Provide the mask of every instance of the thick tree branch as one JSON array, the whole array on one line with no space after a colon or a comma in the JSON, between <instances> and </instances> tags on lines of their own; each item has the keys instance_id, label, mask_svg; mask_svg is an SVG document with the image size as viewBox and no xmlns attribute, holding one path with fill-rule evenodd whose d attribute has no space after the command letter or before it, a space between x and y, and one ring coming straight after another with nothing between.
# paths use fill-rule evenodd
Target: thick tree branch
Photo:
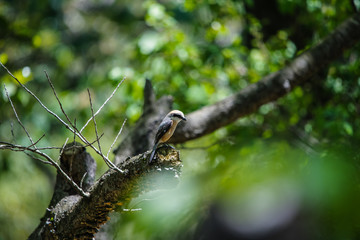
<instances>
[{"instance_id":1,"label":"thick tree branch","mask_svg":"<svg viewBox=\"0 0 360 240\"><path fill-rule=\"evenodd\" d=\"M275 100L283 96L296 86L310 79L316 72L327 67L329 63L337 58L342 54L344 50L353 47L360 39L360 13L357 13L342 24L332 33L319 44L293 60L291 64L279 71L265 77L257 83L251 85L237 93L227 98L212 105L206 106L187 115L188 122L179 126L170 141L174 143L180 143L203 136L231 123L241 117L254 112L262 105Z\"/></svg>"},{"instance_id":2,"label":"thick tree branch","mask_svg":"<svg viewBox=\"0 0 360 240\"><path fill-rule=\"evenodd\" d=\"M93 185L95 179L96 163L94 159L86 152L85 147L78 143L74 142L66 145L60 151L60 166L63 170L76 184L80 186L86 191ZM54 192L52 198L48 207L38 226L28 239L43 239L42 235L47 233L46 226L50 223L50 219L53 215L53 211L57 205L59 201L70 196L76 196L80 197L80 195L76 195L77 193L72 185L58 172L56 179L56 183L54 188Z\"/></svg>"},{"instance_id":3,"label":"thick tree branch","mask_svg":"<svg viewBox=\"0 0 360 240\"><path fill-rule=\"evenodd\" d=\"M179 158L179 152L169 148L161 148L157 154L157 161L153 164L148 166L148 159L150 151L125 160L117 166L122 169L126 169L125 173L121 173L110 168L88 191L90 196L89 198L85 198L78 195L70 195L61 199L51 211L43 218L43 229L40 235L29 239L93 239L94 235L98 230L108 219L108 213L114 210L117 206L121 206L144 191L174 187L178 183L181 166L181 162Z\"/></svg>"},{"instance_id":4,"label":"thick tree branch","mask_svg":"<svg viewBox=\"0 0 360 240\"><path fill-rule=\"evenodd\" d=\"M332 33L319 44L312 48L293 60L293 62L278 72L270 74L258 82L247 87L239 92L212 105L207 106L186 115L188 120L185 124L181 121L170 141L172 143L182 143L197 138L201 137L229 124L241 117L255 112L261 105L275 100L285 95L296 86L309 80L317 72L327 67L329 63L339 57L345 49L349 49L360 40L360 12L344 22ZM157 127L161 120L172 107L172 98L167 95L155 101L154 95L150 81L147 79L144 91L144 101L143 114L140 118L131 132L114 152L116 153L115 162L118 163L129 157L140 153L152 147L154 137Z\"/></svg>"}]
</instances>

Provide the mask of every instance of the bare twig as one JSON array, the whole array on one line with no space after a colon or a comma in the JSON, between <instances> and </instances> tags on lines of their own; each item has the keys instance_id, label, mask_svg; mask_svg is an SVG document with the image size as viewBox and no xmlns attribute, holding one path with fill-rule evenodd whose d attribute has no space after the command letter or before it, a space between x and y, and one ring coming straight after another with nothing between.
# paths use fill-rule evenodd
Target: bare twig
<instances>
[{"instance_id":1,"label":"bare twig","mask_svg":"<svg viewBox=\"0 0 360 240\"><path fill-rule=\"evenodd\" d=\"M47 108L37 96L30 90L17 79L2 63L1 61L0 64L8 73L18 84L34 98L38 101L38 102L48 113L52 115L59 121L68 129L72 132L74 132L74 130L63 120L56 114Z\"/></svg>"},{"instance_id":2,"label":"bare twig","mask_svg":"<svg viewBox=\"0 0 360 240\"><path fill-rule=\"evenodd\" d=\"M36 157L25 151L24 152L25 154L31 158L37 161L39 161L43 163L44 164L52 165L51 164L51 163L47 161L45 161L41 159Z\"/></svg>"},{"instance_id":3,"label":"bare twig","mask_svg":"<svg viewBox=\"0 0 360 240\"><path fill-rule=\"evenodd\" d=\"M16 143L15 142L15 138L14 131L13 121L10 122L11 129L11 133L13 140L12 138L12 142Z\"/></svg>"},{"instance_id":4,"label":"bare twig","mask_svg":"<svg viewBox=\"0 0 360 240\"><path fill-rule=\"evenodd\" d=\"M98 114L111 98L113 97L117 90L126 78L125 76L118 84L117 86L109 97L107 98L103 104L94 115L94 116L91 117L81 129L79 132L81 133L89 123L92 119L94 117Z\"/></svg>"},{"instance_id":5,"label":"bare twig","mask_svg":"<svg viewBox=\"0 0 360 240\"><path fill-rule=\"evenodd\" d=\"M99 150L102 155L102 151L100 142L98 136L98 131L95 117L94 112L93 106L92 103L91 94L89 89L87 89L89 99L90 107L92 115L92 119L94 123L95 132L98 145Z\"/></svg>"},{"instance_id":6,"label":"bare twig","mask_svg":"<svg viewBox=\"0 0 360 240\"><path fill-rule=\"evenodd\" d=\"M38 150L60 150L63 148L61 147L50 146L48 147L37 147ZM98 140L94 140L94 141L86 145L80 146L76 146L76 145L68 147L66 148L69 149L73 149L86 147L90 146L90 145L95 143ZM101 139L104 135L103 133L99 138ZM31 145L27 147L25 148L29 148L33 146ZM1 143L8 143L6 142L0 142ZM39 138L38 142L40 140ZM37 143L36 141L35 144Z\"/></svg>"},{"instance_id":7,"label":"bare twig","mask_svg":"<svg viewBox=\"0 0 360 240\"><path fill-rule=\"evenodd\" d=\"M5 84L4 83L4 87L6 95L10 103L16 118L18 122L25 132L27 136L32 144L33 146L34 144L34 143L29 133L19 118L15 108L11 99L9 95Z\"/></svg>"},{"instance_id":8,"label":"bare twig","mask_svg":"<svg viewBox=\"0 0 360 240\"><path fill-rule=\"evenodd\" d=\"M44 161L31 155L27 154L25 151L30 151L36 154L45 158L48 162L50 164L56 168L60 174L62 174L77 191L83 196L89 196L89 194L84 192L63 170L51 157L37 149L36 144L41 140L43 136L35 142L32 139L29 133L19 118L14 106L9 95L5 85L4 84L5 92L15 114L17 120L25 132L29 139L31 143L31 145L27 147L22 146L3 142L3 145L0 145L0 149L10 149L14 151L20 151L25 152L26 154L34 159L44 162ZM71 129L65 122L54 113L50 110L28 89L3 65L0 61L0 63L2 66L19 84L21 86L40 103L40 105L64 124L69 129Z\"/></svg>"},{"instance_id":9,"label":"bare twig","mask_svg":"<svg viewBox=\"0 0 360 240\"><path fill-rule=\"evenodd\" d=\"M95 132L98 144L99 150L98 149L99 153L98 154L102 157L104 161L107 165L109 168L113 168L121 172L123 172L123 171L117 168L116 165L111 162L108 158L109 157L104 156L102 152L101 146L98 135L97 126L96 122L93 108L92 104L91 95L89 89L88 90L89 99L90 103L90 106L92 114L92 119L94 123L95 127Z\"/></svg>"},{"instance_id":10,"label":"bare twig","mask_svg":"<svg viewBox=\"0 0 360 240\"><path fill-rule=\"evenodd\" d=\"M83 185L82 187L83 183L83 182L88 172L85 172L80 182L80 187L83 188Z\"/></svg>"},{"instance_id":11,"label":"bare twig","mask_svg":"<svg viewBox=\"0 0 360 240\"><path fill-rule=\"evenodd\" d=\"M29 151L42 157L50 164L55 167L58 171L76 190L81 196L88 197L89 193L84 192L64 171L50 156L45 153L38 150L39 149L25 147L20 145L13 144L5 142L0 142L1 143L0 148L0 150L5 149L9 149L13 151L20 151L22 152ZM44 162L44 161L31 155L27 154L29 156L36 160L38 160L42 162Z\"/></svg>"},{"instance_id":12,"label":"bare twig","mask_svg":"<svg viewBox=\"0 0 360 240\"><path fill-rule=\"evenodd\" d=\"M53 92L53 93L56 98L62 112L66 118L69 123L70 124L71 124L74 129L74 126L68 116L63 108L62 104L57 95L56 91L52 82L51 81L51 80L46 71L44 71L45 74L49 84Z\"/></svg>"},{"instance_id":13,"label":"bare twig","mask_svg":"<svg viewBox=\"0 0 360 240\"><path fill-rule=\"evenodd\" d=\"M94 123L95 132L97 141L100 154L100 156L102 156L105 162L108 166L110 168L112 168L111 163L110 165L108 161L107 161L108 159L104 157L103 156L103 155L100 142L98 135L98 133L96 121L95 117L92 103L91 94L89 89L87 89L88 94L89 98L90 106L92 115L92 119Z\"/></svg>"},{"instance_id":14,"label":"bare twig","mask_svg":"<svg viewBox=\"0 0 360 240\"><path fill-rule=\"evenodd\" d=\"M64 125L67 129L73 133L84 143L89 146L99 155L109 164L115 169L119 172L124 172L117 167L108 159L92 144L80 133L82 132L75 129L74 129L56 114L46 107L38 97L30 90L17 79L0 61L0 64L16 82L26 91L33 97L37 100L40 105L50 114L53 116ZM103 106L111 99L115 92L124 80L126 78L122 78L124 79L119 83L117 87L112 94L104 103L100 108L94 115L94 116L99 113Z\"/></svg>"},{"instance_id":15,"label":"bare twig","mask_svg":"<svg viewBox=\"0 0 360 240\"><path fill-rule=\"evenodd\" d=\"M35 146L45 135L44 133L37 141L28 146L28 148L30 148L34 146L35 148Z\"/></svg>"},{"instance_id":16,"label":"bare twig","mask_svg":"<svg viewBox=\"0 0 360 240\"><path fill-rule=\"evenodd\" d=\"M75 117L74 122L74 129L77 129L76 126L77 121ZM73 142L75 143L76 138L76 134L74 132L73 137ZM100 137L101 139L101 136ZM94 142L95 142L95 141L94 140ZM75 149L75 148L74 147L74 149ZM74 152L73 151L73 153L74 153Z\"/></svg>"},{"instance_id":17,"label":"bare twig","mask_svg":"<svg viewBox=\"0 0 360 240\"><path fill-rule=\"evenodd\" d=\"M64 151L64 150L69 138L66 138L65 142L62 147L60 151L60 153L58 157L58 160L56 161L60 162L60 159ZM70 171L69 171L70 173L72 172Z\"/></svg>"},{"instance_id":18,"label":"bare twig","mask_svg":"<svg viewBox=\"0 0 360 240\"><path fill-rule=\"evenodd\" d=\"M110 147L107 153L107 157L106 155L107 159L109 156L109 154L111 151L118 138L121 133L124 126L127 120L128 119L125 119L118 133Z\"/></svg>"}]
</instances>

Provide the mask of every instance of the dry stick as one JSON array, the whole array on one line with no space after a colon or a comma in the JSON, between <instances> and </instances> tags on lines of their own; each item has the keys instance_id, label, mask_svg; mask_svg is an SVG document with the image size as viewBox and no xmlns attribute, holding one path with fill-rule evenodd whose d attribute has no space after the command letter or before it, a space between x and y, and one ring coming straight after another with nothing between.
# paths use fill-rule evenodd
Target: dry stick
<instances>
[{"instance_id":1,"label":"dry stick","mask_svg":"<svg viewBox=\"0 0 360 240\"><path fill-rule=\"evenodd\" d=\"M90 90L87 88L88 95L89 99L90 107L92 115L92 119L95 127L95 132L96 136L99 149L99 150L102 155L102 151L100 142L98 137L98 133L96 121L94 114L94 112L92 102Z\"/></svg>"},{"instance_id":2,"label":"dry stick","mask_svg":"<svg viewBox=\"0 0 360 240\"><path fill-rule=\"evenodd\" d=\"M58 157L57 162L60 162L60 159L63 153L65 147L67 143L69 138L66 138L65 142L62 147L60 151L60 153ZM71 173L71 168L70 171Z\"/></svg>"},{"instance_id":3,"label":"dry stick","mask_svg":"<svg viewBox=\"0 0 360 240\"><path fill-rule=\"evenodd\" d=\"M49 84L58 103L62 112L66 118L68 122L74 130L74 140L73 140L75 143L76 134L77 136L76 131L78 132L78 129L76 127L76 117L74 120L74 125L71 121L64 109L60 100L61 99L59 99L54 86L49 76L45 70L44 72L45 74ZM85 138L82 134L81 136L85 139ZM84 142L81 138L80 139Z\"/></svg>"},{"instance_id":4,"label":"dry stick","mask_svg":"<svg viewBox=\"0 0 360 240\"><path fill-rule=\"evenodd\" d=\"M83 185L82 187L83 183L83 182L88 172L85 172L80 182L80 187L83 188Z\"/></svg>"},{"instance_id":5,"label":"dry stick","mask_svg":"<svg viewBox=\"0 0 360 240\"><path fill-rule=\"evenodd\" d=\"M60 159L64 151L64 150L69 138L66 138L65 142L62 147L59 154L57 161L57 162L61 162ZM70 167L68 173L71 176L69 176L72 181L73 181L72 176L71 178L72 168L72 162L71 160ZM75 155L75 154L70 155L72 156L73 159ZM81 188L83 187L79 186L80 189L83 189Z\"/></svg>"},{"instance_id":6,"label":"dry stick","mask_svg":"<svg viewBox=\"0 0 360 240\"><path fill-rule=\"evenodd\" d=\"M12 142L15 142L15 138L14 131L13 121L10 122L11 129L11 133L13 140L12 138Z\"/></svg>"},{"instance_id":7,"label":"dry stick","mask_svg":"<svg viewBox=\"0 0 360 240\"><path fill-rule=\"evenodd\" d=\"M99 150L97 150L91 143L90 146L92 148L102 157L109 168L114 168L119 171L123 172L115 166L108 158L103 156L101 147L97 131L97 128L95 119L95 115L98 114L105 104L112 98L116 91L124 80L125 78L119 83L113 92L95 114L94 113L92 106L91 98L90 93L88 88L88 90L91 108L92 112L92 116L89 120L80 131L76 128L76 119L74 120L74 124L72 124L72 123L62 106L62 104L60 100L57 95L55 88L51 80L46 71L44 71L48 81L58 102L62 112L65 116L67 120L74 130L74 143L75 141L75 136L79 136L80 135L82 137L79 137L82 141L88 145L89 143L85 137L81 133L91 119L95 120L94 121L96 134L96 141L98 142Z\"/></svg>"},{"instance_id":8,"label":"dry stick","mask_svg":"<svg viewBox=\"0 0 360 240\"><path fill-rule=\"evenodd\" d=\"M34 142L31 137L29 133L19 118L12 101L9 95L5 84L4 83L4 87L6 95L10 103L16 118L18 122L22 128L24 130L32 145L35 145ZM35 148L37 147L35 146L34 146Z\"/></svg>"},{"instance_id":9,"label":"dry stick","mask_svg":"<svg viewBox=\"0 0 360 240\"><path fill-rule=\"evenodd\" d=\"M59 99L54 86L49 76L45 70L44 72L45 74L49 84L52 90L55 97L56 98L61 110L68 122L74 130L74 142L77 135L76 132L79 132L77 128L76 127L76 119L74 119L74 125L71 121L64 109L60 100L61 99ZM81 136L83 139L87 139L82 135L81 133ZM85 143L81 138L80 139Z\"/></svg>"},{"instance_id":10,"label":"dry stick","mask_svg":"<svg viewBox=\"0 0 360 240\"><path fill-rule=\"evenodd\" d=\"M24 151L25 154L31 158L37 161L39 161L43 163L43 164L47 164L51 165L51 163L47 161L45 161L32 155L31 154Z\"/></svg>"},{"instance_id":11,"label":"dry stick","mask_svg":"<svg viewBox=\"0 0 360 240\"><path fill-rule=\"evenodd\" d=\"M72 181L70 177L63 171L59 165L46 154L42 152L39 151L36 147L30 135L23 124L22 123L18 116L14 106L8 93L5 85L4 84L5 91L17 119L19 123L22 127L27 135L34 148L35 149L28 148L24 148L24 151L29 150L34 152L44 157L54 166L55 166L58 171L69 181L71 185L73 185L82 196L89 196L89 194L86 194L83 190L78 187L76 183ZM16 79L4 65L0 62L0 63L17 82L26 89L27 89L20 81ZM28 92L32 95L37 99L38 99L29 89ZM44 108L48 109L40 102L42 101L38 100ZM55 116L57 116L56 113Z\"/></svg>"},{"instance_id":12,"label":"dry stick","mask_svg":"<svg viewBox=\"0 0 360 240\"><path fill-rule=\"evenodd\" d=\"M53 147L37 147L37 150L53 150L55 149L60 150L63 148L61 147L57 147L51 146ZM87 145L81 146L71 146L66 148L69 149L74 148L78 148L87 147L91 145L89 144L94 144L97 140L95 140ZM0 141L0 144L3 144L8 146L21 147L19 146L21 145L16 145L6 142L4 142ZM25 146L21 146L22 147L26 150L31 150L31 147L33 147L33 145L30 145L26 147ZM101 139L104 135L103 133L99 138ZM4 149L5 148L0 145L0 149ZM39 138L38 142L40 140ZM36 141L35 144L37 143ZM21 151L23 151L22 149Z\"/></svg>"},{"instance_id":13,"label":"dry stick","mask_svg":"<svg viewBox=\"0 0 360 240\"><path fill-rule=\"evenodd\" d=\"M37 141L27 147L29 148L33 147L33 146L37 148L36 145L39 141L40 143L40 141L44 136L45 138L45 134L43 134Z\"/></svg>"},{"instance_id":14,"label":"dry stick","mask_svg":"<svg viewBox=\"0 0 360 240\"><path fill-rule=\"evenodd\" d=\"M90 142L76 129L78 131L74 132L83 142L91 147L98 155L102 157L105 162L108 166L108 167L116 170L121 173L123 173L123 171L121 170L105 156L103 155L101 151L96 148L93 144L90 144ZM100 138L98 136L95 141L93 143L97 142ZM103 134L100 136L101 137Z\"/></svg>"},{"instance_id":15,"label":"dry stick","mask_svg":"<svg viewBox=\"0 0 360 240\"><path fill-rule=\"evenodd\" d=\"M44 71L45 74L49 84L52 90L54 95L56 98L62 112L66 118L69 123L71 124L74 129L75 129L75 128L68 116L64 110L61 102L58 97L53 84L51 81L51 80L46 71Z\"/></svg>"},{"instance_id":16,"label":"dry stick","mask_svg":"<svg viewBox=\"0 0 360 240\"><path fill-rule=\"evenodd\" d=\"M26 150L26 147L19 145L14 144L6 142L4 142L0 141L0 144L3 144L1 145L0 146L0 150L5 149L9 149L15 151L22 151Z\"/></svg>"},{"instance_id":17,"label":"dry stick","mask_svg":"<svg viewBox=\"0 0 360 240\"><path fill-rule=\"evenodd\" d=\"M33 93L15 77L2 63L1 61L0 64L8 73L14 80L18 82L19 85L33 97L37 100L40 105L50 114L52 115L58 120L70 131L78 136L80 140L86 144L90 144L89 145L97 154L101 156L102 155L96 147L95 147L91 144L89 142L81 133L73 129L63 120L56 114L47 108L35 94ZM116 169L118 172L123 173L123 171L116 167L111 161L107 159L112 165L114 169ZM111 98L113 94L107 99L107 101ZM97 113L101 110L99 109ZM103 158L106 156L102 156ZM120 82L119 85L117 86L120 86ZM105 104L104 102L103 107ZM125 79L124 77L123 81Z\"/></svg>"},{"instance_id":18,"label":"dry stick","mask_svg":"<svg viewBox=\"0 0 360 240\"><path fill-rule=\"evenodd\" d=\"M113 97L117 90L126 78L125 76L118 84L117 86L112 93L106 100L103 104L94 115L94 116L91 117L81 129L80 132L81 133L89 123L92 119L94 117L99 113L109 100Z\"/></svg>"},{"instance_id":19,"label":"dry stick","mask_svg":"<svg viewBox=\"0 0 360 240\"><path fill-rule=\"evenodd\" d=\"M77 121L75 117L74 122L74 127L75 125L74 129L77 129L76 126ZM74 144L75 144L76 136L76 135L74 132L73 139ZM94 140L94 142L95 142L95 141Z\"/></svg>"},{"instance_id":20,"label":"dry stick","mask_svg":"<svg viewBox=\"0 0 360 240\"><path fill-rule=\"evenodd\" d=\"M84 192L64 171L63 170L52 158L45 153L38 150L39 149L30 148L19 145L9 143L5 142L0 142L4 145L0 145L0 149L9 149L13 151L19 151L23 152L32 158L51 165L55 167L58 171L78 192L81 196L88 197L90 196L89 193ZM34 153L46 159L48 161L46 162L27 153L25 151L29 151Z\"/></svg>"},{"instance_id":21,"label":"dry stick","mask_svg":"<svg viewBox=\"0 0 360 240\"><path fill-rule=\"evenodd\" d=\"M72 152L70 164L70 168L69 172L72 173L72 166L75 155L75 152L76 148L74 147L72 148ZM76 134L73 134L73 146L77 146L76 145L76 141L75 143L76 138ZM74 120L74 124L73 126L75 130L77 130L76 125L76 117ZM80 188L82 188L81 184L80 183ZM70 122L71 124L71 121Z\"/></svg>"},{"instance_id":22,"label":"dry stick","mask_svg":"<svg viewBox=\"0 0 360 240\"><path fill-rule=\"evenodd\" d=\"M8 73L19 85L33 97L34 97L45 110L52 115L57 119L68 129L72 132L74 132L74 130L65 122L56 114L47 108L35 94L33 93L24 85L6 68L2 63L1 61L0 64Z\"/></svg>"},{"instance_id":23,"label":"dry stick","mask_svg":"<svg viewBox=\"0 0 360 240\"><path fill-rule=\"evenodd\" d=\"M118 138L121 133L124 126L127 120L128 119L125 119L118 133L110 147L107 153L107 157L106 155L107 159L109 156L109 152L110 154L111 150L116 142Z\"/></svg>"},{"instance_id":24,"label":"dry stick","mask_svg":"<svg viewBox=\"0 0 360 240\"><path fill-rule=\"evenodd\" d=\"M98 133L97 126L95 118L94 113L92 102L90 91L91 90L87 89L89 98L90 106L92 115L92 119L94 123L95 128L95 132L96 136L99 149L99 150L101 154L102 157L103 155L101 147L100 141L98 137ZM111 164L108 162L108 158L103 157L103 158L105 162L108 166L110 168L112 168Z\"/></svg>"}]
</instances>

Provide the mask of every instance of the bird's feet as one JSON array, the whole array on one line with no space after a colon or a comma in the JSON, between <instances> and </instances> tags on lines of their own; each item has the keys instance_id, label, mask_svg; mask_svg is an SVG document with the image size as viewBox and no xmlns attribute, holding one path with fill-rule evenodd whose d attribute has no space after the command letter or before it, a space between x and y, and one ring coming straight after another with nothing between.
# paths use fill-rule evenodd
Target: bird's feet
<instances>
[{"instance_id":1,"label":"bird's feet","mask_svg":"<svg viewBox=\"0 0 360 240\"><path fill-rule=\"evenodd\" d=\"M166 143L164 143L158 148L168 147L166 148L176 149L174 147Z\"/></svg>"}]
</instances>

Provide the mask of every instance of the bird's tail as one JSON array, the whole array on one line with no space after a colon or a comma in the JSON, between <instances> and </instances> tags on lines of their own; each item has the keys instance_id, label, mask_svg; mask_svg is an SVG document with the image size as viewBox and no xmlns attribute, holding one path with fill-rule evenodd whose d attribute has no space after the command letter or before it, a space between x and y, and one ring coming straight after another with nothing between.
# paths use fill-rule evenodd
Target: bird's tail
<instances>
[{"instance_id":1,"label":"bird's tail","mask_svg":"<svg viewBox=\"0 0 360 240\"><path fill-rule=\"evenodd\" d=\"M158 144L157 142L154 146L149 159L149 165L152 161L157 148Z\"/></svg>"}]
</instances>

